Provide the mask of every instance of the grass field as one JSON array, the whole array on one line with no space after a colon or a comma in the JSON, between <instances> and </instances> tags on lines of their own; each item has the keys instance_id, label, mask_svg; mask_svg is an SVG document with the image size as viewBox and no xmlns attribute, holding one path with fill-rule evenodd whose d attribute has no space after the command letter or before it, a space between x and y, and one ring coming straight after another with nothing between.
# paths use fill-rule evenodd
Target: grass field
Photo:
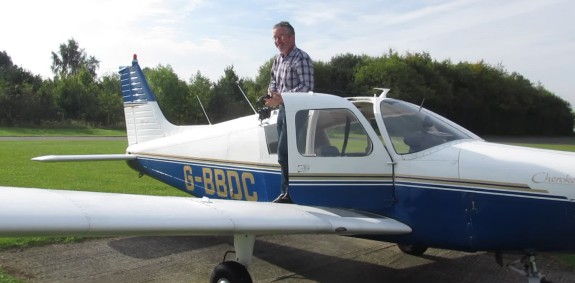
<instances>
[{"instance_id":1,"label":"grass field","mask_svg":"<svg viewBox=\"0 0 575 283\"><path fill-rule=\"evenodd\" d=\"M55 154L90 154L123 153L128 143L124 140L72 141L36 140L32 141L0 141L0 186L36 187L43 188L96 191L135 194L188 196L185 193L148 177L138 178L138 173L130 169L123 161L51 163L43 163L31 161L32 157ZM0 249L11 247L22 247L57 242L76 241L80 238L47 238L35 237L33 238L0 238ZM575 151L575 145L523 144L528 146L569 151ZM0 127L0 136L26 136L29 130L6 130ZM74 136L91 135L84 131L75 131L72 135L65 131L50 130L50 136L62 136L69 135ZM21 282L10 277L7 273L0 270L0 283L9 282ZM575 255L562 255L557 257L575 267ZM106 132L97 132L101 135L113 135ZM124 132L115 136L126 136Z\"/></svg>"},{"instance_id":2,"label":"grass field","mask_svg":"<svg viewBox=\"0 0 575 283\"><path fill-rule=\"evenodd\" d=\"M32 187L110 192L140 194L167 195L178 194L178 190L148 177L138 178L138 173L129 168L124 161L80 162L44 163L31 161L31 157L54 154L91 154L124 153L127 145L126 141L121 140L91 141L41 140L39 141L0 141L0 155L4 159L0 164L0 185L9 186Z\"/></svg>"},{"instance_id":3,"label":"grass field","mask_svg":"<svg viewBox=\"0 0 575 283\"><path fill-rule=\"evenodd\" d=\"M19 280L11 276L5 272L1 270L0 271L0 282L3 283L18 283L23 282L25 281Z\"/></svg>"},{"instance_id":4,"label":"grass field","mask_svg":"<svg viewBox=\"0 0 575 283\"><path fill-rule=\"evenodd\" d=\"M31 136L110 136L119 137L126 136L126 132L125 129L119 130L99 129L87 128L80 128L58 129L56 128L52 129L30 128L20 128L4 127L0 127L0 136L12 136L16 137Z\"/></svg>"}]
</instances>

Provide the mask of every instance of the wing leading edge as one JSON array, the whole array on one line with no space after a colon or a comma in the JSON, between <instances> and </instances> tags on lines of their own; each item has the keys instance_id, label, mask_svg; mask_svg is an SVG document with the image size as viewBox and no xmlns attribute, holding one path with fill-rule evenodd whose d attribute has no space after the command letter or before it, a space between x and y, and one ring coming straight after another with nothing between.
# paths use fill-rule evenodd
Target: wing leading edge
<instances>
[{"instance_id":1,"label":"wing leading edge","mask_svg":"<svg viewBox=\"0 0 575 283\"><path fill-rule=\"evenodd\" d=\"M271 234L296 234L313 233L349 235L356 234L403 234L412 232L410 227L393 219L371 214L348 210L295 205L224 200L199 199L195 198L133 195L121 194L6 187L0 187L0 236L116 236L139 235L197 235L252 234L260 235Z\"/></svg>"}]
</instances>

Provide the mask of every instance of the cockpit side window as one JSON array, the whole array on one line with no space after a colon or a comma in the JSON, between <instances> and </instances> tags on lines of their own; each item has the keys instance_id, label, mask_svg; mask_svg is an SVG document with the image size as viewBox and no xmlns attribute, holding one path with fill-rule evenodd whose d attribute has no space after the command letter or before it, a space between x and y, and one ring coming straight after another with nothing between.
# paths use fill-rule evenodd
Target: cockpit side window
<instances>
[{"instance_id":1,"label":"cockpit side window","mask_svg":"<svg viewBox=\"0 0 575 283\"><path fill-rule=\"evenodd\" d=\"M305 110L297 112L295 117L296 121L296 133L298 152L304 156L332 157L345 156L365 156L371 153L372 149L372 143L363 126L358 120L356 116L348 109L317 109L312 110Z\"/></svg>"},{"instance_id":2,"label":"cockpit side window","mask_svg":"<svg viewBox=\"0 0 575 283\"><path fill-rule=\"evenodd\" d=\"M399 154L405 154L417 152L454 140L467 139L471 137L439 118L436 114L411 104L396 100L391 99L387 99L382 101L380 105L382 117L387 131L395 150Z\"/></svg>"}]
</instances>

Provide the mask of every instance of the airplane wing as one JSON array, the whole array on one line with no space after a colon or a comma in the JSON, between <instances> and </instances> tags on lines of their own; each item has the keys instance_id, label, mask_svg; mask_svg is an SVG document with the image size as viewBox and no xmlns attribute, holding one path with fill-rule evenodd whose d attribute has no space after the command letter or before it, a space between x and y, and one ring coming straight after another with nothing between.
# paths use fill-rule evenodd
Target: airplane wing
<instances>
[{"instance_id":1,"label":"airplane wing","mask_svg":"<svg viewBox=\"0 0 575 283\"><path fill-rule=\"evenodd\" d=\"M8 187L0 187L0 236L117 236L140 235L197 235L252 234L256 235L273 234L292 234L315 233L348 235L357 234L403 234L411 232L411 228L404 224L386 217L351 210L283 204L210 199L206 198L153 196L90 192Z\"/></svg>"}]
</instances>

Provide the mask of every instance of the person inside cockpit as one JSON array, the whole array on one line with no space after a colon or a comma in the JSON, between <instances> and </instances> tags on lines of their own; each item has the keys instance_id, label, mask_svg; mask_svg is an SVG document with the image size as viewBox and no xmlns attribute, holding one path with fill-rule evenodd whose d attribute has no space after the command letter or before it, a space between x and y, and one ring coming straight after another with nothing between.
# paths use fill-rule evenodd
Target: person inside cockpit
<instances>
[{"instance_id":1,"label":"person inside cockpit","mask_svg":"<svg viewBox=\"0 0 575 283\"><path fill-rule=\"evenodd\" d=\"M404 143L410 146L409 153L418 152L437 145L444 143L446 140L446 136L437 130L431 119L427 115L422 123L422 129L416 132L409 134L404 137Z\"/></svg>"}]
</instances>

